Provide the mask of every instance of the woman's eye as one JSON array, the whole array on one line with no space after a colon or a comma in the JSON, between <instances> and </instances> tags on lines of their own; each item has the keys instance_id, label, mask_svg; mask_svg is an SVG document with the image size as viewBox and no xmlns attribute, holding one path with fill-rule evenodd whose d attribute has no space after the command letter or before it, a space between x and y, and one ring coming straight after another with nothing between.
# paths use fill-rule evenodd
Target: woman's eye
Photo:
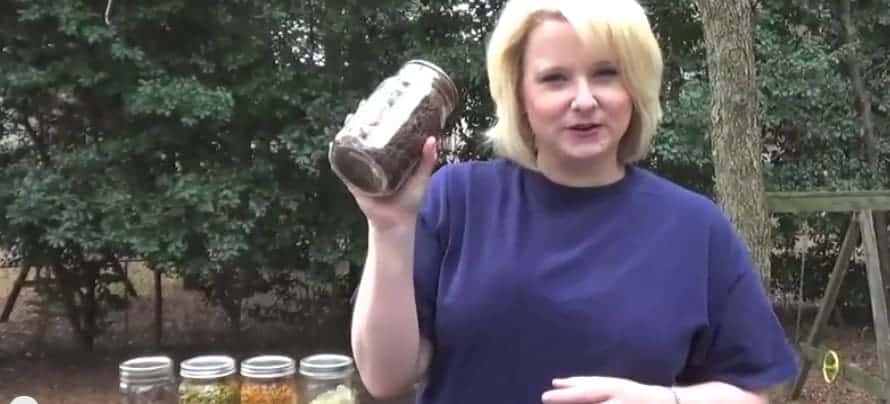
<instances>
[{"instance_id":1,"label":"woman's eye","mask_svg":"<svg viewBox=\"0 0 890 404\"><path fill-rule=\"evenodd\" d=\"M546 75L541 78L541 81L546 82L554 82L561 81L564 77L563 75L559 74L548 74L550 75Z\"/></svg>"},{"instance_id":2,"label":"woman's eye","mask_svg":"<svg viewBox=\"0 0 890 404\"><path fill-rule=\"evenodd\" d=\"M602 68L598 69L594 72L594 76L599 77L610 77L614 76L618 74L618 70L616 68L610 67L605 67L607 68Z\"/></svg>"}]
</instances>

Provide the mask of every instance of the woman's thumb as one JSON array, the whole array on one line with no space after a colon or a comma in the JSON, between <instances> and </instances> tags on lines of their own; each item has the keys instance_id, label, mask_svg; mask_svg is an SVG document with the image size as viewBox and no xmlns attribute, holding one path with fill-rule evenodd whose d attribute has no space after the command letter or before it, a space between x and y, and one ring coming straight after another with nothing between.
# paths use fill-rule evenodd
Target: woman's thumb
<instances>
[{"instance_id":1,"label":"woman's thumb","mask_svg":"<svg viewBox=\"0 0 890 404\"><path fill-rule=\"evenodd\" d=\"M435 137L431 136L426 138L422 151L422 156L420 164L418 168L419 174L425 177L430 176L435 167L437 159L437 142Z\"/></svg>"}]
</instances>

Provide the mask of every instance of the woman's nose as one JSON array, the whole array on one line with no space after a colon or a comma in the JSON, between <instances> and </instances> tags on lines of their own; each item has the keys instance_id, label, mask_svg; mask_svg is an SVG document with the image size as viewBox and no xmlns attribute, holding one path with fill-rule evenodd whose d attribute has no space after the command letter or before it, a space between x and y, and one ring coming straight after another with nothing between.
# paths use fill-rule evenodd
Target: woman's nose
<instances>
[{"instance_id":1,"label":"woman's nose","mask_svg":"<svg viewBox=\"0 0 890 404\"><path fill-rule=\"evenodd\" d=\"M591 109L597 106L597 101L589 84L586 80L580 80L576 86L575 96L572 103L572 109L580 111Z\"/></svg>"}]
</instances>

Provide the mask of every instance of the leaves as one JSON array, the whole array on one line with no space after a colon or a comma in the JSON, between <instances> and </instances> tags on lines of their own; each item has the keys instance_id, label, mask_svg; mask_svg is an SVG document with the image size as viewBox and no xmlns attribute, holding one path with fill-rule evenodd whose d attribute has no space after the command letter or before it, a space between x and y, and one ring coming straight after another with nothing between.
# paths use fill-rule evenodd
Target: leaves
<instances>
[{"instance_id":1,"label":"leaves","mask_svg":"<svg viewBox=\"0 0 890 404\"><path fill-rule=\"evenodd\" d=\"M489 158L481 133L494 121L484 65L485 42L503 0L389 0L373 3L354 0L252 1L225 2L170 0L138 3L114 2L110 27L104 23L104 3L79 0L36 0L3 2L0 63L0 124L0 249L51 257L85 280L88 274L82 263L114 256L140 256L171 274L201 274L207 295L216 301L247 295L278 281L282 295L293 285L293 271L306 270L325 280L333 263L347 259L360 268L365 248L365 222L326 162L327 145L348 113L383 79L410 58L425 58L441 65L458 84L462 102L447 131L454 141L446 160ZM765 155L770 189L860 189L863 185L861 144L828 1L778 1L760 3L756 35ZM692 0L673 3L644 1L666 54L665 119L646 165L684 185L709 194L713 186L713 168L706 128L709 104L700 22ZM882 130L881 163L887 167L887 137L890 84L888 0L874 0L859 11L866 78L875 101L876 126ZM227 278L238 292L225 289Z\"/></svg>"},{"instance_id":2,"label":"leaves","mask_svg":"<svg viewBox=\"0 0 890 404\"><path fill-rule=\"evenodd\" d=\"M137 115L144 114L153 114L169 117L173 115L179 117L183 125L187 127L193 126L201 120L208 119L224 123L230 119L234 105L234 101L229 91L223 88L207 88L194 79L170 78L169 79L141 80L135 93L127 99L127 112Z\"/></svg>"}]
</instances>

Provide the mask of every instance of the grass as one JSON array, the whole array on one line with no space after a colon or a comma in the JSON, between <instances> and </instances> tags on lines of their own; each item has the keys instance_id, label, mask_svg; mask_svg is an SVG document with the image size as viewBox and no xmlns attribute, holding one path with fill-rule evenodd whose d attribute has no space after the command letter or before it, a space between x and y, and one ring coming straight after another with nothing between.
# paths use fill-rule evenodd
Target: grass
<instances>
[{"instance_id":1,"label":"grass","mask_svg":"<svg viewBox=\"0 0 890 404\"><path fill-rule=\"evenodd\" d=\"M183 290L180 280L164 278L164 346L157 350L153 345L153 278L151 273L138 265L132 265L130 275L139 296L127 311L112 315L113 326L96 342L97 352L87 353L74 343L68 323L60 313L51 310L42 321L34 292L27 290L21 295L9 323L0 324L0 403L7 403L18 395L26 394L36 397L41 404L89 404L117 402L117 363L130 357L144 354L165 353L178 360L202 353L223 352L240 358L257 353L276 352L298 357L320 351L346 351L348 347L348 327L342 316L327 323L306 324L279 322L262 322L246 319L241 341L228 338L229 328L223 311L206 303L198 292ZM876 369L874 338L870 329L828 329L824 345L838 350L843 358L871 369ZM858 389L842 381L833 385L825 385L817 369L810 374L801 403L831 404L836 403L876 404L878 401L861 393ZM19 271L0 269L0 299L4 302ZM776 394L773 403L785 402L783 394ZM410 401L403 398L393 403L405 404ZM255 301L267 301L268 297L260 296Z\"/></svg>"},{"instance_id":2,"label":"grass","mask_svg":"<svg viewBox=\"0 0 890 404\"><path fill-rule=\"evenodd\" d=\"M205 303L198 293L183 290L179 281L165 277L162 281L164 293L164 321L163 330L166 338L179 344L189 344L211 342L226 331L226 317L217 309ZM96 342L98 346L121 348L128 346L144 346L152 343L154 306L153 293L153 278L151 272L137 266L130 270L131 278L140 297L132 300L132 305L127 311L111 314L112 325L105 336L99 338ZM59 307L43 308L51 311L45 334L34 333L33 330L41 329L39 316L40 302L32 290L25 289L15 305L10 323L25 325L12 330L22 338L17 339L18 348L27 348L30 343L40 347L45 345L68 349L80 349L69 336L70 329ZM0 296L8 296L12 284L18 271L2 271L0 275ZM21 351L5 343L1 351Z\"/></svg>"}]
</instances>

